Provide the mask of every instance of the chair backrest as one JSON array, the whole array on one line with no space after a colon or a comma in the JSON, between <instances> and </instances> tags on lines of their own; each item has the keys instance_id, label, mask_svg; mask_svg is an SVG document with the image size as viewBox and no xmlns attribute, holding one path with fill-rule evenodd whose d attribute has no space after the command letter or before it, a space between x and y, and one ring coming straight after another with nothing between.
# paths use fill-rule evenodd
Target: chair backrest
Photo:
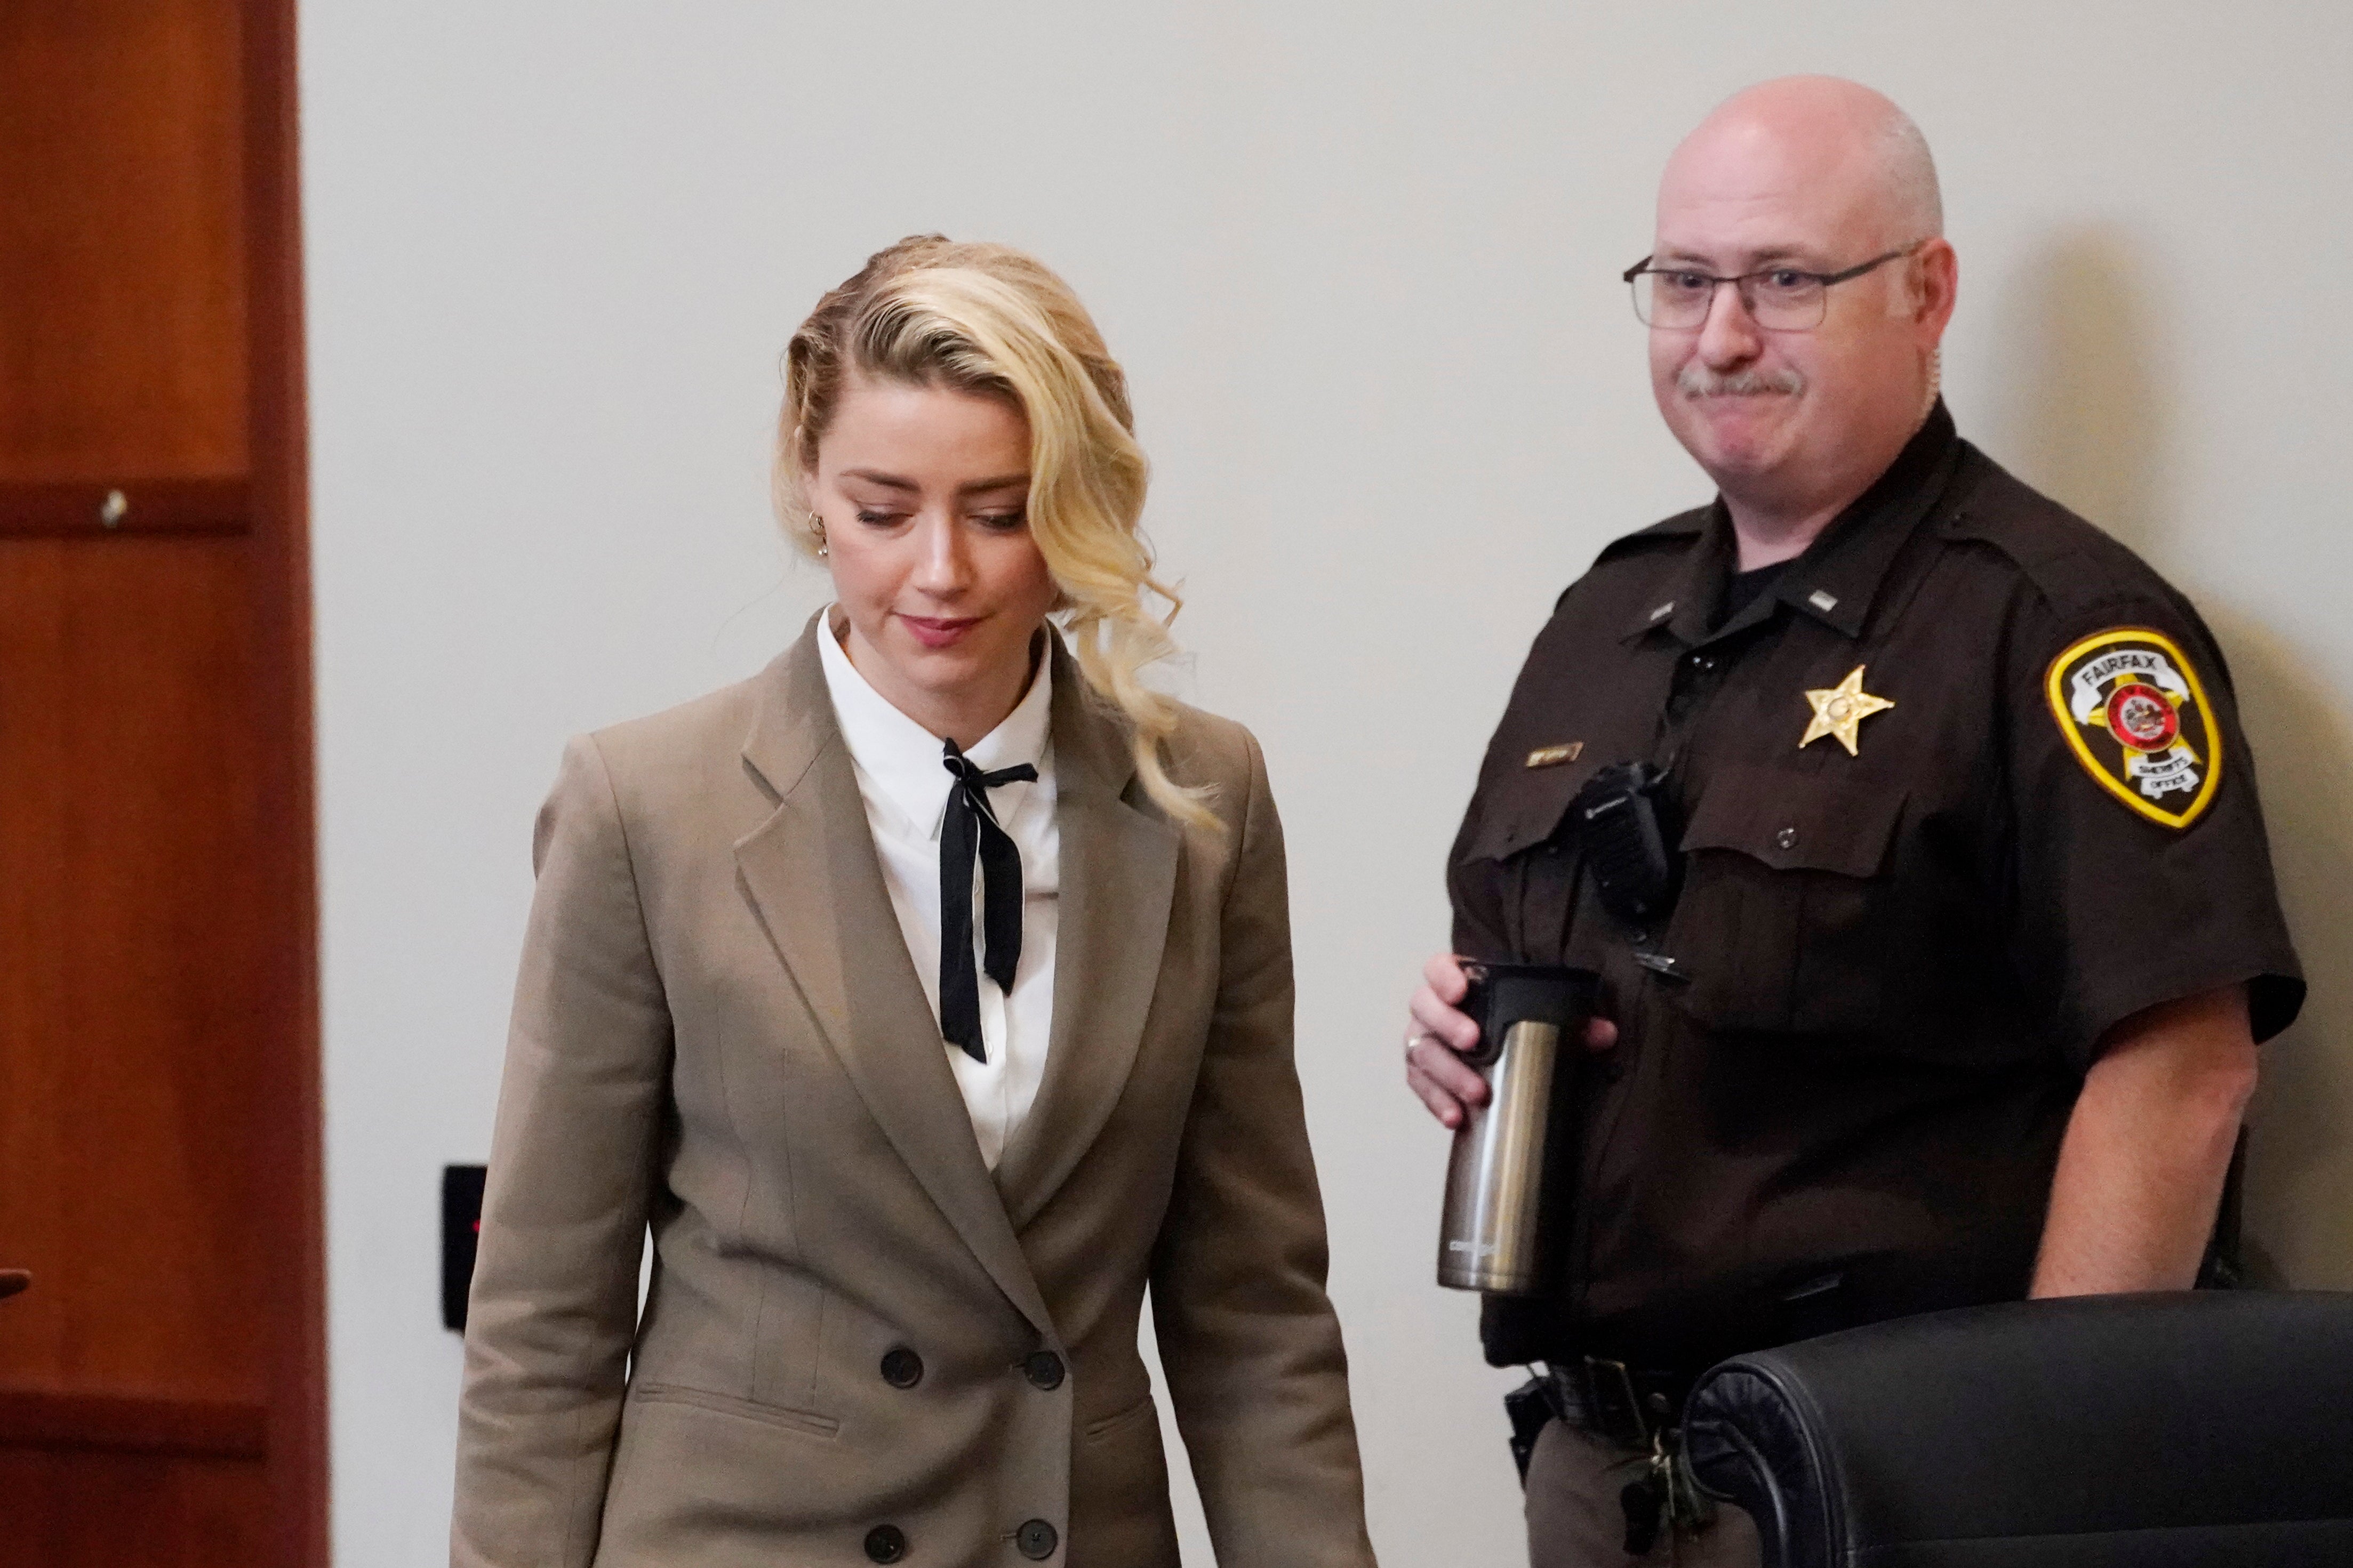
<instances>
[{"instance_id":1,"label":"chair backrest","mask_svg":"<svg viewBox=\"0 0 2353 1568\"><path fill-rule=\"evenodd\" d=\"M1688 1452L1702 1486L1755 1516L1768 1568L2199 1568L2211 1565L2353 1563L2353 1294L2212 1291L2003 1304L1891 1321L1733 1359L1712 1368L1694 1389L1683 1418Z\"/></svg>"}]
</instances>

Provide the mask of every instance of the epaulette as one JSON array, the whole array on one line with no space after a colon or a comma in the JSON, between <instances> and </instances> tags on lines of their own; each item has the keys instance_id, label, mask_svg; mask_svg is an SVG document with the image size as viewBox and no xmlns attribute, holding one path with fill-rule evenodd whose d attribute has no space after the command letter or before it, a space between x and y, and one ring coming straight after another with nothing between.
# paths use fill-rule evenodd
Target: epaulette
<instances>
[{"instance_id":1,"label":"epaulette","mask_svg":"<svg viewBox=\"0 0 2353 1568\"><path fill-rule=\"evenodd\" d=\"M1554 613L1558 614L1568 595L1594 571L1617 561L1656 552L1696 536L1704 529L1713 504L1673 515L1650 526L1613 540L1602 548L1585 574L1568 585L1556 599Z\"/></svg>"},{"instance_id":2,"label":"epaulette","mask_svg":"<svg viewBox=\"0 0 2353 1568\"><path fill-rule=\"evenodd\" d=\"M2181 595L2129 548L2063 505L2028 486L1971 446L1967 457L1977 472L1970 476L1957 502L1937 525L1946 537L1982 542L2008 558L2063 620L2077 619L2105 603L2154 597L2187 609Z\"/></svg>"}]
</instances>

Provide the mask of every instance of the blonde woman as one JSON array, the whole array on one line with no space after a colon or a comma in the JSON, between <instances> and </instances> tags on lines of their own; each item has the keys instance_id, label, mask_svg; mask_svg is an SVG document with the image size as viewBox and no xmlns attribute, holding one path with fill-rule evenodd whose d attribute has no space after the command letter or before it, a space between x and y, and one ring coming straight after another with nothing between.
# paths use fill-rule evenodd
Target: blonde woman
<instances>
[{"instance_id":1,"label":"blonde woman","mask_svg":"<svg viewBox=\"0 0 2353 1568\"><path fill-rule=\"evenodd\" d=\"M837 600L761 675L679 709L573 742L536 831L537 881L505 1069L467 1341L452 1561L464 1568L1024 1563L1148 1568L1177 1563L1156 1406L1136 1342L1147 1285L1171 1397L1222 1563L1369 1565L1340 1335L1324 1292L1325 1237L1292 1059L1293 993L1282 838L1258 746L1244 729L1154 694L1137 672L1171 647L1145 596L1164 597L1137 527L1146 483L1121 372L1068 287L1018 251L921 237L886 249L820 303L789 345L776 486L786 529L831 574ZM651 1293L638 1312L640 1247L651 1227Z\"/></svg>"}]
</instances>

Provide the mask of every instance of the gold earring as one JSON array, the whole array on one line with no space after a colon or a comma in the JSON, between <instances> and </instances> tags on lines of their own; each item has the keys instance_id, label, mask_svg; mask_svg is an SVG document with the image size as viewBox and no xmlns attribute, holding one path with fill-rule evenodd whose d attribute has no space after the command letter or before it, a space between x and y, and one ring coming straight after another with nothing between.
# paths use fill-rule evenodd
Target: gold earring
<instances>
[{"instance_id":1,"label":"gold earring","mask_svg":"<svg viewBox=\"0 0 2353 1568\"><path fill-rule=\"evenodd\" d=\"M830 552L822 520L813 517L812 521L817 538L816 555L820 558L827 558Z\"/></svg>"}]
</instances>

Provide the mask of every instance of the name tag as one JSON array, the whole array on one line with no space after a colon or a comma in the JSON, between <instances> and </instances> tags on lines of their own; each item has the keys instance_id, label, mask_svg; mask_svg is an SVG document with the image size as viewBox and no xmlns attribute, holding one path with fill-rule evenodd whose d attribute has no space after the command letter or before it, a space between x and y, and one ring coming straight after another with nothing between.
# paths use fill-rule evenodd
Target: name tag
<instances>
[{"instance_id":1,"label":"name tag","mask_svg":"<svg viewBox=\"0 0 2353 1568\"><path fill-rule=\"evenodd\" d=\"M1576 760L1582 751L1582 741L1547 746L1532 751L1526 756L1525 766L1529 769L1538 769L1561 764Z\"/></svg>"}]
</instances>

